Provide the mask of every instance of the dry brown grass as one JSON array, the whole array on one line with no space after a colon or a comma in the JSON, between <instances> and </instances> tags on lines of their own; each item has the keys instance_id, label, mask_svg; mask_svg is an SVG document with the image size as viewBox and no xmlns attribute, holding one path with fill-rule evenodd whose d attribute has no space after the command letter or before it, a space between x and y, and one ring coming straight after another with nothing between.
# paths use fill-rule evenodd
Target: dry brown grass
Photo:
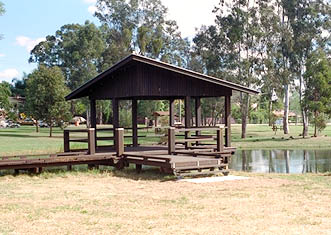
<instances>
[{"instance_id":1,"label":"dry brown grass","mask_svg":"<svg viewBox=\"0 0 331 235\"><path fill-rule=\"evenodd\" d=\"M163 181L161 177L152 177L144 174L138 176L131 172L123 173L113 173L79 172L81 173L45 174L38 176L20 175L16 177L8 175L0 178L0 234L117 234L331 234L330 185L316 180L299 179L274 175L261 175L245 174L252 178L246 180L198 184L183 182Z\"/></svg>"}]
</instances>

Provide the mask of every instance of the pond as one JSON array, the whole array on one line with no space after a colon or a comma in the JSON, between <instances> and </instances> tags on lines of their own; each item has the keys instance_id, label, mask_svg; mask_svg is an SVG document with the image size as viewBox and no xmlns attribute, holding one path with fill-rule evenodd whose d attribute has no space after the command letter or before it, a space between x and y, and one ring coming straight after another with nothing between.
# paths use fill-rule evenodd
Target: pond
<instances>
[{"instance_id":1,"label":"pond","mask_svg":"<svg viewBox=\"0 0 331 235\"><path fill-rule=\"evenodd\" d=\"M229 168L237 171L241 171L261 173L318 173L331 172L331 149L329 150L237 150L235 155L232 156Z\"/></svg>"}]
</instances>

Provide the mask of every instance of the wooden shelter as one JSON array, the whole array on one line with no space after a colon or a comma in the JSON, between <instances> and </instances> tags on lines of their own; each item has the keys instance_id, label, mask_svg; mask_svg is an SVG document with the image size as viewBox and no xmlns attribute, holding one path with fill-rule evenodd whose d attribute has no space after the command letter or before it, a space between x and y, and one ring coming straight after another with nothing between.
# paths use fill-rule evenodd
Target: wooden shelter
<instances>
[{"instance_id":1,"label":"wooden shelter","mask_svg":"<svg viewBox=\"0 0 331 235\"><path fill-rule=\"evenodd\" d=\"M46 158L38 156L0 156L0 169L13 169L17 172L23 169L29 169L35 172L40 172L43 167L66 166L71 169L72 165L87 164L91 167L97 167L101 165L114 166L120 169L130 164L136 164L136 169L141 171L142 165L157 166L162 170L176 175L199 174L206 174L201 170L207 170L211 173L221 172L227 175L228 171L228 159L236 149L231 147L231 96L233 91L244 92L254 94L258 91L226 81L137 55L131 54L107 70L69 94L65 99L69 100L84 97L89 97L91 110L91 129L64 129L64 153L51 154ZM138 146L138 130L137 119L138 100L169 100L169 125L167 146ZM201 98L210 97L221 97L225 96L225 127L201 127ZM96 100L107 100L112 100L113 118L113 128L96 129ZM124 129L119 126L119 100L132 100L132 136L124 136ZM175 99L183 99L185 110L185 128L174 127L174 103ZM69 145L73 142L83 142L88 143L88 149L78 150L71 150ZM110 148L103 148L97 145L97 140L114 140L114 145ZM97 136L98 131L113 131L113 136ZM125 148L124 137L132 138L132 146ZM195 126L193 127L191 121L192 112L191 107L194 100ZM85 134L86 137L78 139L69 134ZM223 137L225 128L225 142Z\"/></svg>"},{"instance_id":2,"label":"wooden shelter","mask_svg":"<svg viewBox=\"0 0 331 235\"><path fill-rule=\"evenodd\" d=\"M131 54L107 70L66 96L66 100L89 97L91 110L91 127L96 129L96 100L112 100L113 118L113 124L114 128L119 128L119 100L132 100L132 118L133 146L138 146L137 121L137 100L169 100L170 113L169 126L174 126L174 100L179 99L183 99L185 108L185 127L188 128L192 126L190 122L192 115L190 101L194 100L196 126L201 126L201 98L208 97L225 97L225 146L231 146L231 124L230 120L231 112L231 100L232 92L236 91L254 94L259 93L255 90L230 82L182 68L135 54Z\"/></svg>"}]
</instances>

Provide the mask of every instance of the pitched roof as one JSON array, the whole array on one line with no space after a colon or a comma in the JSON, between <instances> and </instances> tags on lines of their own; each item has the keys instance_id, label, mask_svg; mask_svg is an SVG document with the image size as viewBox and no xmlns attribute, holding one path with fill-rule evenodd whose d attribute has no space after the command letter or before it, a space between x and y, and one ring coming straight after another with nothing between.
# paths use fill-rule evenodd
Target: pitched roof
<instances>
[{"instance_id":1,"label":"pitched roof","mask_svg":"<svg viewBox=\"0 0 331 235\"><path fill-rule=\"evenodd\" d=\"M203 74L196 72L163 62L157 60L151 59L147 57L135 54L131 54L118 62L107 70L101 73L94 78L88 81L65 97L67 100L74 99L82 97L81 93L88 89L93 85L106 77L114 72L115 72L129 63L133 61L142 63L154 66L163 69L194 78L209 82L214 84L223 86L229 88L233 90L247 93L251 94L255 94L260 93L256 90L224 80Z\"/></svg>"}]
</instances>

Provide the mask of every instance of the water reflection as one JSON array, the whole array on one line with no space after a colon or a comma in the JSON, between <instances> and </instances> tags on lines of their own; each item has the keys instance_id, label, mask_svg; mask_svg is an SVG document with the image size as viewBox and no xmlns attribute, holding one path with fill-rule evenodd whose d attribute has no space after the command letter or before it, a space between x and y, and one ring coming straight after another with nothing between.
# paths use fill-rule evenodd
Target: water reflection
<instances>
[{"instance_id":1,"label":"water reflection","mask_svg":"<svg viewBox=\"0 0 331 235\"><path fill-rule=\"evenodd\" d=\"M315 173L331 172L331 150L237 150L235 156L231 157L230 167L231 169L241 171L268 173L306 173L310 172Z\"/></svg>"}]
</instances>

